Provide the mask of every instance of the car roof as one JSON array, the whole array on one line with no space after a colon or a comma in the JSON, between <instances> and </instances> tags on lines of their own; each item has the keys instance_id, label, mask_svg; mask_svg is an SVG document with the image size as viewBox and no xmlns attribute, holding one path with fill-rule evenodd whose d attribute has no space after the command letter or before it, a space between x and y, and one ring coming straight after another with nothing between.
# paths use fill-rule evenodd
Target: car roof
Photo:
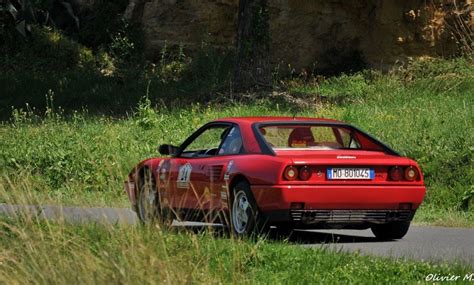
<instances>
[{"instance_id":1,"label":"car roof","mask_svg":"<svg viewBox=\"0 0 474 285\"><path fill-rule=\"evenodd\" d=\"M323 118L300 117L278 116L256 116L252 117L250 116L248 117L228 117L215 120L218 121L223 121L237 123L260 123L283 122L293 122L304 121L321 122L344 123L344 122L336 120Z\"/></svg>"}]
</instances>

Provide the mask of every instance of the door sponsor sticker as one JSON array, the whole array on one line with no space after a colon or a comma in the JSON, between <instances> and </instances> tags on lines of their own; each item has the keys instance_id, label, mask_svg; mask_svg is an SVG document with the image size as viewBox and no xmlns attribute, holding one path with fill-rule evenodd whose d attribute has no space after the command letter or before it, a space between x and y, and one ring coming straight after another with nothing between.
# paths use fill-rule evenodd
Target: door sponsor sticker
<instances>
[{"instance_id":1,"label":"door sponsor sticker","mask_svg":"<svg viewBox=\"0 0 474 285\"><path fill-rule=\"evenodd\" d=\"M190 163L187 163L179 167L179 169L177 181L177 187L180 188L189 188L190 179L192 170L192 167Z\"/></svg>"}]
</instances>

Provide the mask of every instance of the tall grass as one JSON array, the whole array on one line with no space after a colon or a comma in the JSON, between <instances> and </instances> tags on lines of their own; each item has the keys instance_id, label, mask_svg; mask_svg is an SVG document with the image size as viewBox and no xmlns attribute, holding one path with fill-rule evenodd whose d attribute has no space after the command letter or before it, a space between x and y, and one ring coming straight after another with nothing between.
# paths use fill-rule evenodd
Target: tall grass
<instances>
[{"instance_id":1,"label":"tall grass","mask_svg":"<svg viewBox=\"0 0 474 285\"><path fill-rule=\"evenodd\" d=\"M385 283L410 284L423 281L428 274L463 276L471 273L472 267L458 263L452 264L363 256L357 253L347 253L322 246L318 248L305 248L300 246L306 240L282 241L271 236L266 239L252 240L234 239L223 232L210 230L185 230L164 228L157 224L140 225L97 223L69 223L60 218L52 222L25 210L21 210L11 217L0 217L0 283L15 284L91 284L100 283L152 284L161 283L170 284L195 283L274 284L353 283L376 284ZM44 197L37 194L56 190L40 186L50 187L47 182L31 177L31 172L25 171L16 175L4 175L0 185L0 201L10 204L37 205L54 203L57 197ZM69 189L59 189L59 193L79 192L75 202L84 200L78 196L84 194L83 189L73 187ZM50 121L39 125L57 126L58 122ZM95 198L106 197L107 189ZM100 130L110 129L110 124ZM96 200L87 203L97 204ZM86 126L92 122L83 122Z\"/></svg>"},{"instance_id":2,"label":"tall grass","mask_svg":"<svg viewBox=\"0 0 474 285\"><path fill-rule=\"evenodd\" d=\"M423 281L428 274L453 275L465 276L471 268L463 265L436 264L399 259L394 260L364 256L321 248L307 248L269 240L250 241L235 239L207 231L198 232L182 231L166 231L157 226L125 225L71 224L60 222L51 222L20 214L16 217L0 219L0 283L12 284L100 284L104 283L147 284L163 283L168 284L198 283L271 284L355 283L374 284L386 283L409 284Z\"/></svg>"}]
</instances>

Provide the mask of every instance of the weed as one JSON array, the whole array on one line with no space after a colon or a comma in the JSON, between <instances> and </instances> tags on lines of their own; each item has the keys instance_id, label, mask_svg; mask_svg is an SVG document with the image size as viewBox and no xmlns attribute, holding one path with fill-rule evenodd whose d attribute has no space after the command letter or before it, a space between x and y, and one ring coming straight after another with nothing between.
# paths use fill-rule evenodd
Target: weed
<instances>
[{"instance_id":1,"label":"weed","mask_svg":"<svg viewBox=\"0 0 474 285\"><path fill-rule=\"evenodd\" d=\"M147 97L143 97L145 98L142 98L138 105L137 110L135 116L136 124L140 127L147 130L151 129L155 126L157 125L158 121L156 110L152 108L150 99Z\"/></svg>"},{"instance_id":2,"label":"weed","mask_svg":"<svg viewBox=\"0 0 474 285\"><path fill-rule=\"evenodd\" d=\"M89 284L100 283L147 283L224 283L255 284L295 283L299 284L318 283L357 283L372 284L387 283L408 284L423 281L427 274L435 272L441 275L458 275L463 276L471 270L466 266L454 264L436 264L401 259L393 260L383 258L362 256L356 253L347 253L321 248L311 249L263 240L257 242L235 239L209 232L165 231L156 226L83 224L53 223L20 212L16 217L0 219L0 247L2 251L0 258L0 283L21 283L56 284L83 283Z\"/></svg>"},{"instance_id":3,"label":"weed","mask_svg":"<svg viewBox=\"0 0 474 285\"><path fill-rule=\"evenodd\" d=\"M323 102L315 107L310 106L296 110L284 104L273 103L268 98L253 100L248 103L218 104L189 104L185 107L171 107L165 103L153 106L163 98L157 93L164 85L150 76L146 85L132 81L127 83L126 87L109 89L114 78L103 77L97 82L86 74L77 73L77 82L64 79L59 86L40 94L54 95L54 105L49 104L45 111L30 106L13 109L13 122L0 125L0 169L9 180L28 184L24 177L29 177L39 185L38 194L47 196L52 193L58 203L79 204L92 197L100 204L126 204L126 198L121 191L123 179L134 165L143 159L157 155L156 146L165 143L178 145L197 128L210 120L226 116L267 115L279 115L321 117L340 119L356 125L376 136L403 154L415 159L420 165L423 171L428 190L424 204L446 210L451 209L472 211L469 201L474 180L472 148L473 134L474 79L472 66L468 59L459 59L416 62L395 72L386 74L370 71L330 78L318 78L314 80L299 80L288 84L291 93L301 94L301 100L309 101L316 97ZM128 98L136 98L137 102L144 95L131 117L126 117L119 120L75 111L67 115L58 107L72 98L63 97L67 85L68 96L84 96L93 109L94 104L122 105L133 106L121 100L129 90ZM115 91L118 97L102 94L104 90ZM33 89L36 84L33 80L23 84ZM87 82L94 82L95 90L91 92ZM210 72L216 72L220 63L216 63ZM194 85L187 79L190 85L180 87L185 89ZM199 64L199 60L195 58L192 64ZM472 215L465 215L467 219L472 221Z\"/></svg>"}]
</instances>

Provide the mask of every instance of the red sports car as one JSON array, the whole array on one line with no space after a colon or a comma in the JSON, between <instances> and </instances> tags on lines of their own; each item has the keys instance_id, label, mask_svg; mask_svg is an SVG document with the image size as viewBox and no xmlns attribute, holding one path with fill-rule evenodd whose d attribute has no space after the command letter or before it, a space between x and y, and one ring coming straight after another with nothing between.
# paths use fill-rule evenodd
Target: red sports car
<instances>
[{"instance_id":1,"label":"red sports car","mask_svg":"<svg viewBox=\"0 0 474 285\"><path fill-rule=\"evenodd\" d=\"M169 157L147 159L138 164L129 175L124 187L134 208L142 222L157 218L163 222L174 219L213 222L218 219L229 226L235 235L248 235L274 227L278 230L287 232L293 229L338 228L365 229L370 228L378 239L400 239L407 233L411 221L425 194L425 188L422 174L416 162L400 155L389 147L368 134L349 124L329 119L278 117L241 117L215 120L201 127L179 146L160 145L159 152Z\"/></svg>"}]
</instances>

